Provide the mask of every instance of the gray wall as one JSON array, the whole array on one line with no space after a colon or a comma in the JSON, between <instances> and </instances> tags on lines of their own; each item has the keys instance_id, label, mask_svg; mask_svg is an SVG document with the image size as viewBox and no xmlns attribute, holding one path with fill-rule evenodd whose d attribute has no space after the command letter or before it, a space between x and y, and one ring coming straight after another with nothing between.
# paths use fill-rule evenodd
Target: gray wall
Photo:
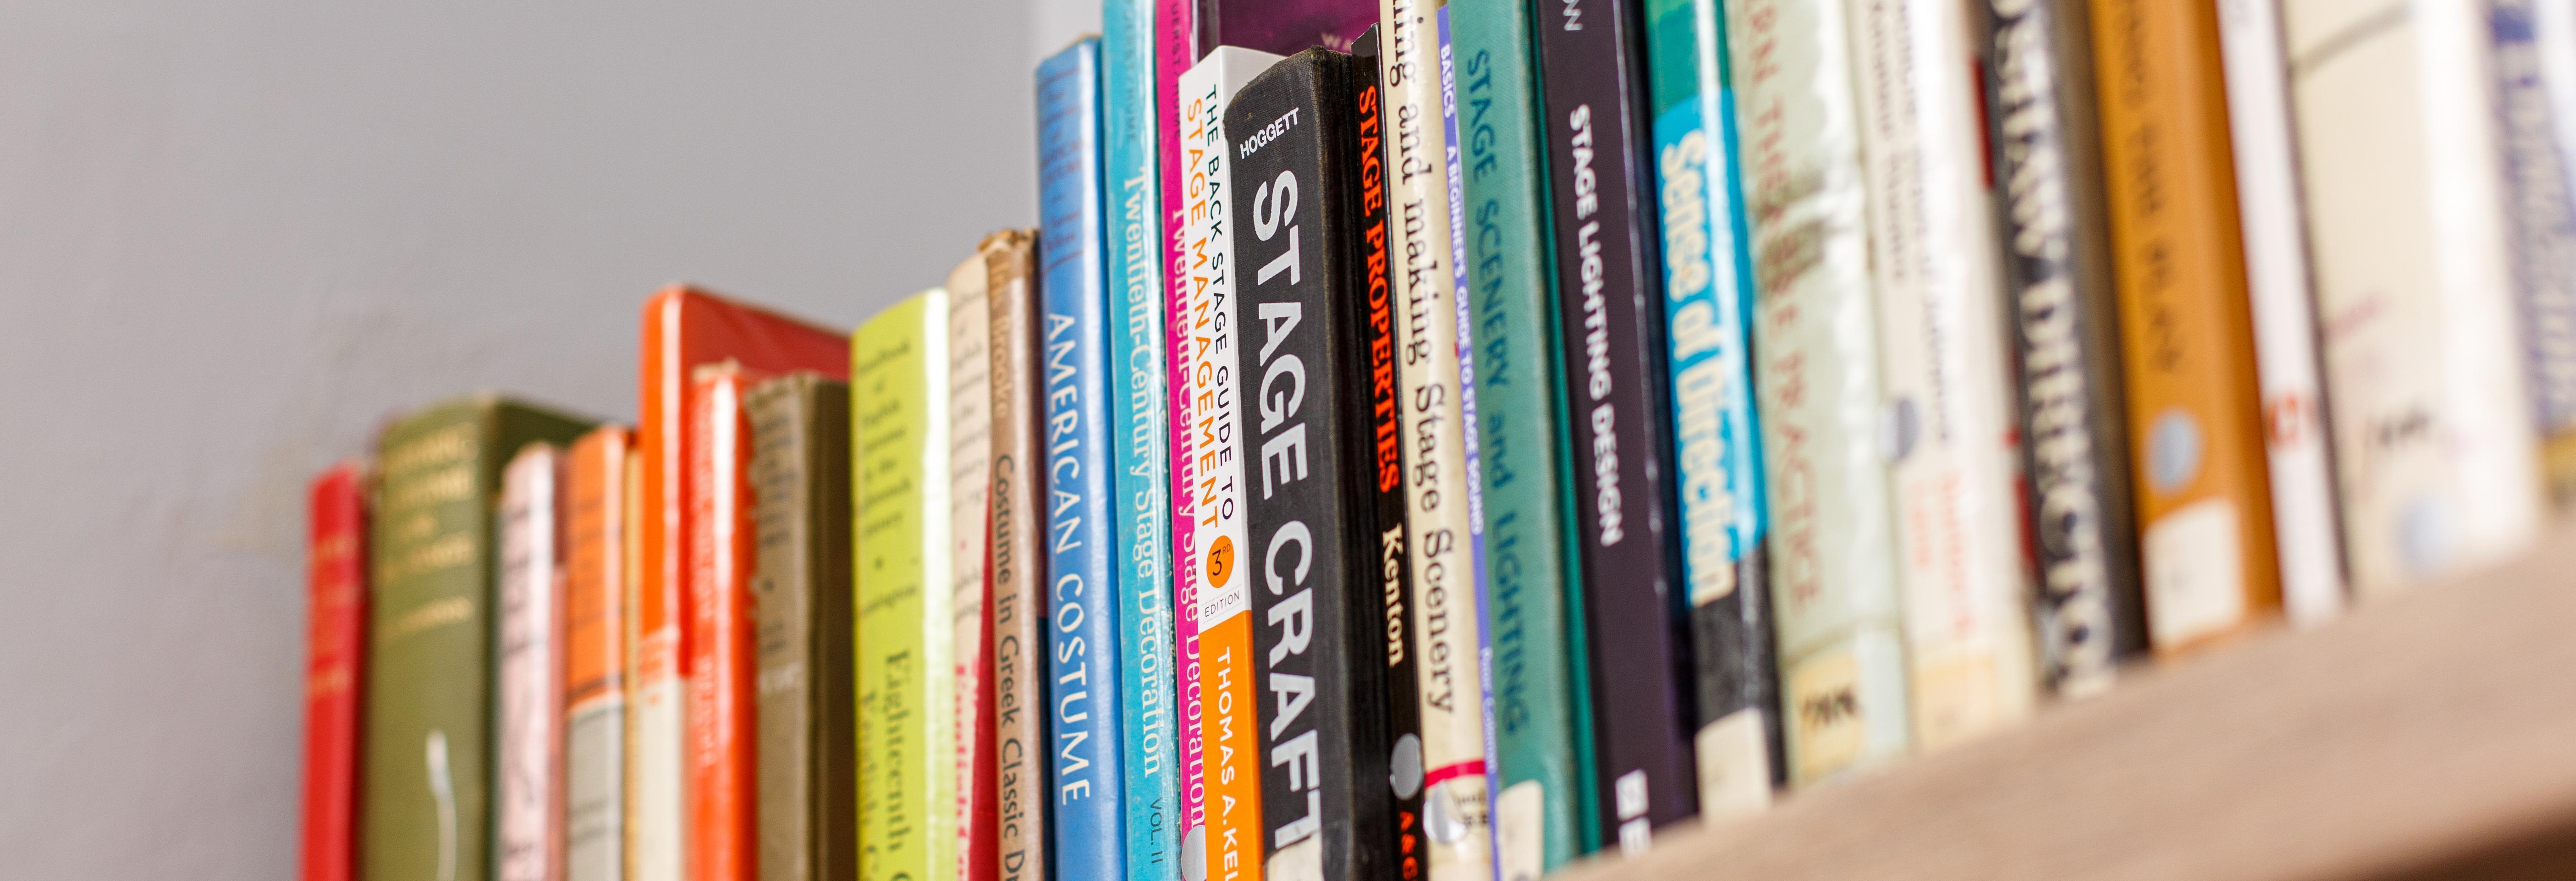
<instances>
[{"instance_id":1,"label":"gray wall","mask_svg":"<svg viewBox=\"0 0 2576 881\"><path fill-rule=\"evenodd\" d=\"M303 657L302 489L309 472L359 449L387 413L464 389L507 388L605 417L634 417L639 301L661 282L692 279L842 326L942 277L987 229L1033 221L1032 0L948 2L523 3L488 0L15 0L0 8L0 876L35 879L280 879L294 876Z\"/></svg>"}]
</instances>

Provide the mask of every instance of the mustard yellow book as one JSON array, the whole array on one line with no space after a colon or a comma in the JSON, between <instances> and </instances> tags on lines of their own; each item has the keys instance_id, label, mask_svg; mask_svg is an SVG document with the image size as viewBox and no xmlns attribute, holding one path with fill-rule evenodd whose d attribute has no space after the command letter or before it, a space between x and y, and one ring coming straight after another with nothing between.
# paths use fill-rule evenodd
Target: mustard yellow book
<instances>
[{"instance_id":1,"label":"mustard yellow book","mask_svg":"<svg viewBox=\"0 0 2576 881\"><path fill-rule=\"evenodd\" d=\"M944 881L958 877L954 806L959 784L952 754L956 680L951 663L950 531L947 294L935 289L907 298L858 328L852 341L851 401L854 472L859 786L859 877L864 881Z\"/></svg>"},{"instance_id":2,"label":"mustard yellow book","mask_svg":"<svg viewBox=\"0 0 2576 881\"><path fill-rule=\"evenodd\" d=\"M2182 651L2234 636L2279 613L2281 597L2254 342L2215 5L2204 0L2093 0L2091 6L2107 201L2114 254L2135 494L2150 640L2159 655Z\"/></svg>"}]
</instances>

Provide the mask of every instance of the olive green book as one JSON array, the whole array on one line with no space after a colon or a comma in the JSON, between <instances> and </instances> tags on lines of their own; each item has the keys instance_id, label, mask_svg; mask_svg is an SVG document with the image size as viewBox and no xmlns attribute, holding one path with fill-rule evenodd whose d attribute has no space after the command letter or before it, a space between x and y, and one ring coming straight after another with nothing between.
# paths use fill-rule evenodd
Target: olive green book
<instances>
[{"instance_id":1,"label":"olive green book","mask_svg":"<svg viewBox=\"0 0 2576 881\"><path fill-rule=\"evenodd\" d=\"M756 546L750 587L754 606L756 685L757 868L759 881L811 881L854 877L857 849L852 571L848 385L813 373L795 373L754 385L744 400L754 436L749 475L753 487Z\"/></svg>"},{"instance_id":2,"label":"olive green book","mask_svg":"<svg viewBox=\"0 0 2576 881\"><path fill-rule=\"evenodd\" d=\"M381 480L371 535L376 592L371 612L360 845L361 877L369 881L484 881L492 876L491 803L498 501L503 467L520 448L534 441L568 445L593 425L589 421L495 395L478 394L430 406L393 423L380 440Z\"/></svg>"}]
</instances>

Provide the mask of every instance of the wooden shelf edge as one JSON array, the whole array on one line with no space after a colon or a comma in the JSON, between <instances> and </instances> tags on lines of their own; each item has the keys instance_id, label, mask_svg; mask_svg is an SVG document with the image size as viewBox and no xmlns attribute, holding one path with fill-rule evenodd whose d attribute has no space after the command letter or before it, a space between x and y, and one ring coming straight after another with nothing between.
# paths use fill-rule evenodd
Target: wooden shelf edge
<instances>
[{"instance_id":1,"label":"wooden shelf edge","mask_svg":"<svg viewBox=\"0 0 2576 881\"><path fill-rule=\"evenodd\" d=\"M1871 775L1796 795L1767 816L1719 827L1662 829L1652 851L1636 859L1599 858L1568 874L1574 881L1864 879L2322 881L2507 873L2576 862L2576 560L2576 530L2561 528L2512 563L2373 603L2320 628L2271 632L2132 675L2107 695L2048 708L2029 725Z\"/></svg>"}]
</instances>

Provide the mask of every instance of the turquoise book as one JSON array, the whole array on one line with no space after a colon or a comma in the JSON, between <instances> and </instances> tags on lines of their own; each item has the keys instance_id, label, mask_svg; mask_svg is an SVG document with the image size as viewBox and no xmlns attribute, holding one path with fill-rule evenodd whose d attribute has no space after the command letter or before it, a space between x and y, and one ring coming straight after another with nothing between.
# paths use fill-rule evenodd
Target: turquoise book
<instances>
[{"instance_id":1,"label":"turquoise book","mask_svg":"<svg viewBox=\"0 0 2576 881\"><path fill-rule=\"evenodd\" d=\"M1533 0L1452 0L1450 7L1452 73L1461 191L1458 207L1468 282L1476 429L1494 732L1494 835L1501 878L1532 879L1598 847L1587 680L1573 546L1564 538L1573 520L1569 450L1554 304L1556 295L1547 234L1547 190L1532 30Z\"/></svg>"},{"instance_id":2,"label":"turquoise book","mask_svg":"<svg viewBox=\"0 0 2576 881\"><path fill-rule=\"evenodd\" d=\"M1041 303L1038 343L1043 418L1041 439L1044 581L1048 612L1050 799L1055 877L1067 879L1124 879L1126 842L1119 611L1120 587L1113 558L1120 543L1110 498L1114 460L1109 425L1108 305L1100 97L1100 39L1088 37L1042 62L1036 73L1039 144Z\"/></svg>"},{"instance_id":3,"label":"turquoise book","mask_svg":"<svg viewBox=\"0 0 2576 881\"><path fill-rule=\"evenodd\" d=\"M1126 867L1130 881L1172 881L1179 878L1179 805L1173 590L1170 578L1167 387L1163 316L1163 237L1154 98L1156 81L1154 0L1104 0L1101 44L1103 180L1107 201L1108 344L1113 515L1120 546L1117 563L1125 792Z\"/></svg>"},{"instance_id":4,"label":"turquoise book","mask_svg":"<svg viewBox=\"0 0 2576 881\"><path fill-rule=\"evenodd\" d=\"M1689 604L1696 731L1693 746L1702 817L1711 821L1761 811L1784 778L1774 642L1768 601L1762 461L1747 346L1755 296L1723 15L1716 0L1647 0L1648 75L1665 273L1665 303L1685 596Z\"/></svg>"}]
</instances>

